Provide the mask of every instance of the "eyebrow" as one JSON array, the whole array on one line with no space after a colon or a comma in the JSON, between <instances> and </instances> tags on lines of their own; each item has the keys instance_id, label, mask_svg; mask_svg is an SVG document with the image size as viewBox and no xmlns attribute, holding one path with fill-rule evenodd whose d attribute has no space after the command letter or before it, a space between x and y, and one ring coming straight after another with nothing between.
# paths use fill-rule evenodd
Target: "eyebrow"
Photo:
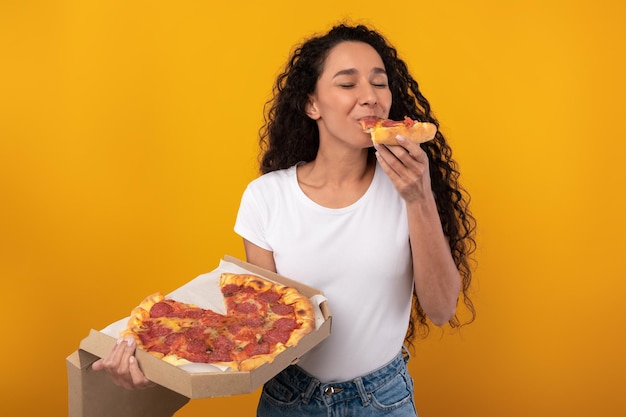
<instances>
[{"instance_id":1,"label":"eyebrow","mask_svg":"<svg viewBox=\"0 0 626 417\"><path fill-rule=\"evenodd\" d=\"M333 77L334 78L344 75L351 75L356 74L357 70L353 68L348 68L350 69L346 69L338 71ZM386 74L386 72L384 68L377 67L373 68L372 73L377 74Z\"/></svg>"}]
</instances>

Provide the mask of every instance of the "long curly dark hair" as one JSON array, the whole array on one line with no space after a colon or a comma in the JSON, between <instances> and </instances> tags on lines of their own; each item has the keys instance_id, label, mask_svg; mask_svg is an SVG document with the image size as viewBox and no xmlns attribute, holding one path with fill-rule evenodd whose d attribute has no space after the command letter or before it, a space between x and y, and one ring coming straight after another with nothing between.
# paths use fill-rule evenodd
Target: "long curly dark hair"
<instances>
[{"instance_id":1,"label":"long curly dark hair","mask_svg":"<svg viewBox=\"0 0 626 417\"><path fill-rule=\"evenodd\" d=\"M412 78L405 62L398 57L397 50L389 44L385 38L374 30L362 25L351 26L346 24L339 24L323 35L310 38L294 50L283 71L278 77L273 88L273 97L265 105L265 122L260 131L260 170L261 174L290 167L301 161L309 162L315 159L319 146L319 134L316 122L307 116L305 109L309 97L315 90L317 81L323 70L325 60L332 48L341 42L350 41L364 42L372 46L381 57L385 67L392 96L392 103L389 114L389 119L402 120L406 115L416 120L433 123L439 128L439 123L432 113L430 104L420 91L417 81ZM469 294L472 271L469 257L475 250L475 220L468 209L470 197L459 183L459 172L457 164L452 158L452 150L438 128L435 139L421 145L429 157L431 182L444 232L448 240L453 258L462 278L462 300L472 316L462 324L457 314L448 323L454 328L473 321L477 315ZM416 296L414 294L412 315L405 341L411 346L416 334L425 337L429 332L429 324Z\"/></svg>"}]
</instances>

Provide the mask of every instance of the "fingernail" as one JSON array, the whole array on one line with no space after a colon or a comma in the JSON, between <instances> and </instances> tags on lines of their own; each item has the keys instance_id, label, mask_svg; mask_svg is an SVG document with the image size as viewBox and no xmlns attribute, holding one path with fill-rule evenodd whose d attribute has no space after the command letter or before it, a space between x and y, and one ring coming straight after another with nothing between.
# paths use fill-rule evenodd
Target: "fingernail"
<instances>
[{"instance_id":1,"label":"fingernail","mask_svg":"<svg viewBox=\"0 0 626 417\"><path fill-rule=\"evenodd\" d=\"M406 142L406 138L402 137L404 136L397 135L396 138L396 139L399 143L403 143Z\"/></svg>"},{"instance_id":2,"label":"fingernail","mask_svg":"<svg viewBox=\"0 0 626 417\"><path fill-rule=\"evenodd\" d=\"M133 338L129 336L125 338L126 341L128 346L133 346L134 342L135 342Z\"/></svg>"}]
</instances>

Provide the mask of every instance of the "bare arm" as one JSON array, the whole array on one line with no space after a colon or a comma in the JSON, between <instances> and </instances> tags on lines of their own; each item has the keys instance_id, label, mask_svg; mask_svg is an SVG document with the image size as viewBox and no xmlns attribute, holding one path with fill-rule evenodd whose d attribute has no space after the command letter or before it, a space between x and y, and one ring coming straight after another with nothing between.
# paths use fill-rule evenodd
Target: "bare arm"
<instances>
[{"instance_id":1,"label":"bare arm","mask_svg":"<svg viewBox=\"0 0 626 417\"><path fill-rule=\"evenodd\" d=\"M245 239L244 240L244 247L246 255L247 262L276 273L276 268L274 259L273 252L264 249L256 245Z\"/></svg>"},{"instance_id":2,"label":"bare arm","mask_svg":"<svg viewBox=\"0 0 626 417\"><path fill-rule=\"evenodd\" d=\"M461 279L451 254L447 240L444 234L431 188L427 155L418 144L399 140L403 146L376 146L379 163L391 180L401 196L406 201L413 267L415 290L423 310L433 323L440 326L449 321L455 314L457 302L460 293Z\"/></svg>"},{"instance_id":3,"label":"bare arm","mask_svg":"<svg viewBox=\"0 0 626 417\"><path fill-rule=\"evenodd\" d=\"M412 203L407 205L410 236L416 294L425 313L435 325L442 326L454 316L460 289L461 278L451 255L447 241L443 233L434 198L431 202Z\"/></svg>"}]
</instances>

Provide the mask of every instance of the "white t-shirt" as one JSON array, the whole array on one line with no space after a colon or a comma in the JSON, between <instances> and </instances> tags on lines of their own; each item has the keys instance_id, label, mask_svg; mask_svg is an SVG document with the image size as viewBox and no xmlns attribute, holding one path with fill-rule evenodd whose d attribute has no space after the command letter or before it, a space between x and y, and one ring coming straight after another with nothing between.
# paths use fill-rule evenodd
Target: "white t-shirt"
<instances>
[{"instance_id":1,"label":"white t-shirt","mask_svg":"<svg viewBox=\"0 0 626 417\"><path fill-rule=\"evenodd\" d=\"M337 210L321 206L309 199L299 187L295 167L266 174L252 181L244 191L235 226L236 233L260 247L273 252L278 273L321 290L327 299L332 316L331 335L301 358L298 365L323 382L345 381L370 372L389 362L401 349L409 320L413 285L406 206L382 168L377 164L373 180L365 194L352 205Z\"/></svg>"}]
</instances>

